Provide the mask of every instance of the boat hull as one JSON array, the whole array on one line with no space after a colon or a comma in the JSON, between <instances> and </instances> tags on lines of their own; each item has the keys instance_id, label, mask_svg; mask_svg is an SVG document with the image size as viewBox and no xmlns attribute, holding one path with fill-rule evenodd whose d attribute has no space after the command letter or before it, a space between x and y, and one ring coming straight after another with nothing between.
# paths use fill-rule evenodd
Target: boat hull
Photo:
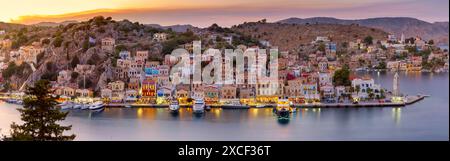
<instances>
[{"instance_id":1,"label":"boat hull","mask_svg":"<svg viewBox=\"0 0 450 161\"><path fill-rule=\"evenodd\" d=\"M96 110L104 108L104 106L103 105L100 105L96 106L92 106L88 108L91 110Z\"/></svg>"}]
</instances>

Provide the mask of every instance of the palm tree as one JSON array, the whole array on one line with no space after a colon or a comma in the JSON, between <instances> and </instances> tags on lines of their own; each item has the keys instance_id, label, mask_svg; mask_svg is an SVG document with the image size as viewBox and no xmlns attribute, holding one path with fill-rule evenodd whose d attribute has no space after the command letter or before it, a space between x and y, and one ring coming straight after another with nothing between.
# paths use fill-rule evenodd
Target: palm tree
<instances>
[{"instance_id":1,"label":"palm tree","mask_svg":"<svg viewBox=\"0 0 450 161\"><path fill-rule=\"evenodd\" d=\"M355 88L357 95L358 95L361 88L360 85L356 85Z\"/></svg>"},{"instance_id":2,"label":"palm tree","mask_svg":"<svg viewBox=\"0 0 450 161\"><path fill-rule=\"evenodd\" d=\"M367 88L367 92L369 96L369 99L373 99L374 96L373 89L369 88Z\"/></svg>"}]
</instances>

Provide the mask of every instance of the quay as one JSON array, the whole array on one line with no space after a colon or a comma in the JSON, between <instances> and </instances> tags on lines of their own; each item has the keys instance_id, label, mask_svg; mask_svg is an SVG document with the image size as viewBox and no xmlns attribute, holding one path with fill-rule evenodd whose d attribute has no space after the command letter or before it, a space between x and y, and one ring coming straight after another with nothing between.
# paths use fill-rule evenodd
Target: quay
<instances>
[{"instance_id":1,"label":"quay","mask_svg":"<svg viewBox=\"0 0 450 161\"><path fill-rule=\"evenodd\" d=\"M344 107L348 108L367 107L401 107L414 104L422 100L426 97L430 97L427 95L418 95L416 96L407 96L405 102L361 102L356 104L350 103L324 103L302 104L294 104L293 106L297 108L337 108ZM106 107L117 108L121 108L127 106L136 107L159 108L166 108L170 105L143 104L134 104L116 103L111 104L105 104ZM212 108L234 109L238 109L261 108L272 108L276 106L276 104L268 104L261 107L242 105L208 105ZM190 107L190 105L180 105L184 108Z\"/></svg>"}]
</instances>

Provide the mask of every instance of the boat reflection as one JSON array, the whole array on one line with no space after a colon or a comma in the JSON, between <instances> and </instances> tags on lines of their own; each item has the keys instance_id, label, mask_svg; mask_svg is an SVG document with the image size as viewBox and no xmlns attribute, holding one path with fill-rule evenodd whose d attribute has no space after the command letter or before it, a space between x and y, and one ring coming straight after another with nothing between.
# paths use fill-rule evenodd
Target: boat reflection
<instances>
[{"instance_id":1,"label":"boat reflection","mask_svg":"<svg viewBox=\"0 0 450 161\"><path fill-rule=\"evenodd\" d=\"M278 119L277 120L280 125L285 125L289 124L291 118L288 116L286 117L278 117Z\"/></svg>"},{"instance_id":2,"label":"boat reflection","mask_svg":"<svg viewBox=\"0 0 450 161\"><path fill-rule=\"evenodd\" d=\"M170 111L169 114L174 117L178 117L179 116L179 112L178 111L176 112Z\"/></svg>"}]
</instances>

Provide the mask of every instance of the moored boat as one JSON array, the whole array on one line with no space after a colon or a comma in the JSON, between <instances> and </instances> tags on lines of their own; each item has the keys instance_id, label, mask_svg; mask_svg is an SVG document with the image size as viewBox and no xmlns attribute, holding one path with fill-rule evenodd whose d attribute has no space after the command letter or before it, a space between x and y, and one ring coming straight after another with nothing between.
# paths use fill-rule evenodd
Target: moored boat
<instances>
[{"instance_id":1,"label":"moored boat","mask_svg":"<svg viewBox=\"0 0 450 161\"><path fill-rule=\"evenodd\" d=\"M277 105L274 110L276 114L280 117L288 117L291 112L293 112L293 108L291 108L291 104L289 100L285 99L282 99L278 100L278 101Z\"/></svg>"},{"instance_id":2,"label":"moored boat","mask_svg":"<svg viewBox=\"0 0 450 161\"><path fill-rule=\"evenodd\" d=\"M82 104L78 103L76 103L73 105L73 109L81 109Z\"/></svg>"},{"instance_id":3,"label":"moored boat","mask_svg":"<svg viewBox=\"0 0 450 161\"><path fill-rule=\"evenodd\" d=\"M89 107L90 110L97 110L105 108L104 107L104 105L102 101L99 101L95 102L91 105Z\"/></svg>"},{"instance_id":4,"label":"moored boat","mask_svg":"<svg viewBox=\"0 0 450 161\"><path fill-rule=\"evenodd\" d=\"M62 110L67 110L73 108L73 104L72 103L68 101L64 101L64 102L58 105L61 109Z\"/></svg>"},{"instance_id":5,"label":"moored boat","mask_svg":"<svg viewBox=\"0 0 450 161\"><path fill-rule=\"evenodd\" d=\"M85 110L89 109L89 104L86 104L85 103L81 104L81 107L79 107L83 110Z\"/></svg>"},{"instance_id":6,"label":"moored boat","mask_svg":"<svg viewBox=\"0 0 450 161\"><path fill-rule=\"evenodd\" d=\"M205 103L203 99L196 99L193 106L193 112L196 113L204 113L205 105Z\"/></svg>"},{"instance_id":7,"label":"moored boat","mask_svg":"<svg viewBox=\"0 0 450 161\"><path fill-rule=\"evenodd\" d=\"M169 110L172 112L178 112L180 107L178 101L177 100L173 100L169 106Z\"/></svg>"}]
</instances>

